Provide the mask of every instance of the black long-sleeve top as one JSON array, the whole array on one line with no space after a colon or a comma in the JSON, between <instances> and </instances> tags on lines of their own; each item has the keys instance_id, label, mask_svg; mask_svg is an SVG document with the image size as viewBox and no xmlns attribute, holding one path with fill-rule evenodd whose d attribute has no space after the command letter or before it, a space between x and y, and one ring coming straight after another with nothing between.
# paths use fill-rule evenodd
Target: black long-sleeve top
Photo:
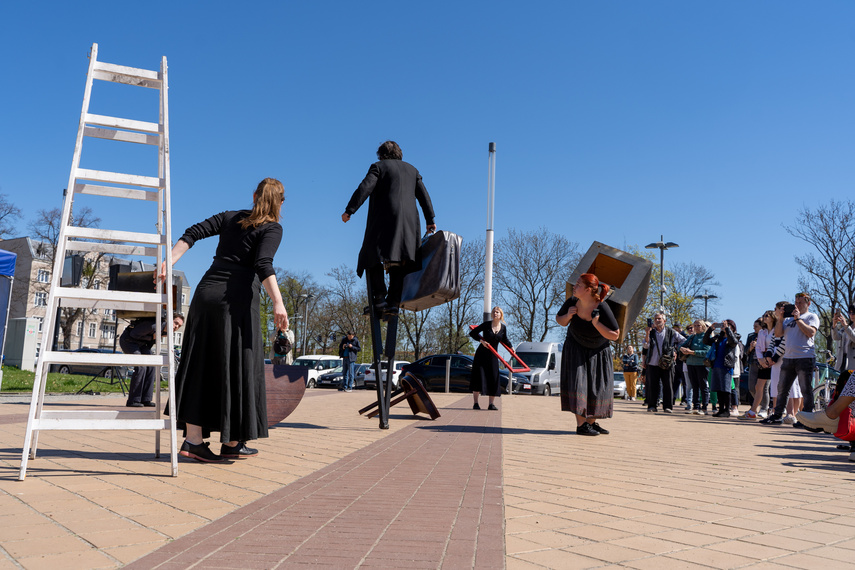
<instances>
[{"instance_id":1,"label":"black long-sleeve top","mask_svg":"<svg viewBox=\"0 0 855 570\"><path fill-rule=\"evenodd\" d=\"M250 215L250 210L222 212L188 228L180 239L184 241L191 247L198 240L216 235L220 236L214 259L233 263L253 269L261 281L275 273L273 267L273 258L282 239L282 226L277 222L265 223L258 227L244 229L238 223Z\"/></svg>"},{"instance_id":2,"label":"black long-sleeve top","mask_svg":"<svg viewBox=\"0 0 855 570\"><path fill-rule=\"evenodd\" d=\"M487 321L470 331L469 336L477 341L484 340L495 349L497 349L500 342L501 343L511 346L510 340L508 339L506 326L502 324L498 333L495 333L492 328L492 321Z\"/></svg>"}]
</instances>

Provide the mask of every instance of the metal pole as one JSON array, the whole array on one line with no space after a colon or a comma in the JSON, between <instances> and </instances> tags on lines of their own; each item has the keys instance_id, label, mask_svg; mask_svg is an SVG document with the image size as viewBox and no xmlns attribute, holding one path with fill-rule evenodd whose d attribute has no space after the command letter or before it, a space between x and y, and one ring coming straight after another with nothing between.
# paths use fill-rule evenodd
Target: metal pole
<instances>
[{"instance_id":1,"label":"metal pole","mask_svg":"<svg viewBox=\"0 0 855 570\"><path fill-rule=\"evenodd\" d=\"M448 393L450 392L450 379L451 359L450 355L446 362L445 386L445 392Z\"/></svg>"},{"instance_id":2,"label":"metal pole","mask_svg":"<svg viewBox=\"0 0 855 570\"><path fill-rule=\"evenodd\" d=\"M484 300L484 321L490 320L492 307L492 284L493 262L493 250L494 234L493 230L495 195L495 168L496 146L494 142L490 142L488 148L489 152L488 165L488 188L487 217L485 271Z\"/></svg>"},{"instance_id":3,"label":"metal pole","mask_svg":"<svg viewBox=\"0 0 855 570\"><path fill-rule=\"evenodd\" d=\"M304 321L303 342L303 355L305 355L307 350L307 343L308 321L308 312L309 302L313 295L309 294L306 297L306 301Z\"/></svg>"},{"instance_id":4,"label":"metal pole","mask_svg":"<svg viewBox=\"0 0 855 570\"><path fill-rule=\"evenodd\" d=\"M660 246L660 311L665 311L664 302L664 250L665 250L664 246ZM661 235L660 240L664 245L664 235Z\"/></svg>"}]
</instances>

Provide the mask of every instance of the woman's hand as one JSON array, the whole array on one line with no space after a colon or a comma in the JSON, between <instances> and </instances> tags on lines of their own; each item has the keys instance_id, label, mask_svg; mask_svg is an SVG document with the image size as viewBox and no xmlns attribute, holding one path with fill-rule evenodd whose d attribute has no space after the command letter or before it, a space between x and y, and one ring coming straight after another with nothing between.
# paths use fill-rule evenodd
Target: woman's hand
<instances>
[{"instance_id":1,"label":"woman's hand","mask_svg":"<svg viewBox=\"0 0 855 570\"><path fill-rule=\"evenodd\" d=\"M571 306L568 310L566 314L568 317L572 317L578 313L578 308L575 306Z\"/></svg>"},{"instance_id":2,"label":"woman's hand","mask_svg":"<svg viewBox=\"0 0 855 570\"><path fill-rule=\"evenodd\" d=\"M689 348L684 347L680 347L680 352L681 350L682 354L691 355L695 352Z\"/></svg>"},{"instance_id":3,"label":"woman's hand","mask_svg":"<svg viewBox=\"0 0 855 570\"><path fill-rule=\"evenodd\" d=\"M484 340L482 339L479 341L482 346L486 347L490 347L489 343L488 343Z\"/></svg>"},{"instance_id":4,"label":"woman's hand","mask_svg":"<svg viewBox=\"0 0 855 570\"><path fill-rule=\"evenodd\" d=\"M346 223L350 220L351 216L349 214L345 213L343 213L341 217L342 221L345 223Z\"/></svg>"},{"instance_id":5,"label":"woman's hand","mask_svg":"<svg viewBox=\"0 0 855 570\"><path fill-rule=\"evenodd\" d=\"M288 317L287 312L283 303L279 302L274 304L273 311L273 316L274 326L279 329L284 331L288 329L289 325Z\"/></svg>"}]
</instances>

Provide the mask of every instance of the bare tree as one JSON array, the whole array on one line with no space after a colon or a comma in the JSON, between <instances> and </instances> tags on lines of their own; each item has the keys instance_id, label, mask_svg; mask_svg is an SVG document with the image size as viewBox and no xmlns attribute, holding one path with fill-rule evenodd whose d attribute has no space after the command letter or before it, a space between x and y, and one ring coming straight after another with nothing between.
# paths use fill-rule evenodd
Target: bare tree
<instances>
[{"instance_id":1,"label":"bare tree","mask_svg":"<svg viewBox=\"0 0 855 570\"><path fill-rule=\"evenodd\" d=\"M671 269L665 272L666 293L665 300L665 305L672 323L690 323L694 314L693 308L696 301L694 296L716 292L715 288L721 285L710 270L703 266L692 262L685 263L679 262L670 265Z\"/></svg>"},{"instance_id":2,"label":"bare tree","mask_svg":"<svg viewBox=\"0 0 855 570\"><path fill-rule=\"evenodd\" d=\"M0 194L0 239L4 239L8 237L12 237L15 231L13 220L20 218L22 214L21 210L9 201L6 194Z\"/></svg>"},{"instance_id":3,"label":"bare tree","mask_svg":"<svg viewBox=\"0 0 855 570\"><path fill-rule=\"evenodd\" d=\"M56 267L55 262L61 224L62 211L58 208L47 210L38 210L36 218L29 223L28 227L39 248L47 248L47 254L52 270ZM88 289L97 288L100 284L95 277L105 253L97 252L77 252L83 259L83 268L81 286ZM61 308L60 327L63 338L63 348L69 349L74 327L78 319L85 318L92 310L81 308L66 308ZM72 218L72 225L80 227L97 227L101 218L95 217L91 209L87 207L77 208L77 215ZM36 283L33 289L45 291L49 290L49 283ZM54 318L51 314L46 318Z\"/></svg>"},{"instance_id":4,"label":"bare tree","mask_svg":"<svg viewBox=\"0 0 855 570\"><path fill-rule=\"evenodd\" d=\"M827 204L821 205L814 210L804 207L796 216L795 223L783 226L787 233L811 245L815 251L794 258L801 271L798 286L812 295L813 311L821 317L821 332L826 338L830 337L831 323L835 310L855 301L855 202L832 200Z\"/></svg>"},{"instance_id":5,"label":"bare tree","mask_svg":"<svg viewBox=\"0 0 855 570\"><path fill-rule=\"evenodd\" d=\"M447 353L455 353L459 351L471 352L469 329L470 324L480 324L483 318L481 302L484 294L485 248L485 240L476 240L463 243L461 247L460 277L461 291L460 297L435 309L437 316L434 335L436 344Z\"/></svg>"},{"instance_id":6,"label":"bare tree","mask_svg":"<svg viewBox=\"0 0 855 570\"><path fill-rule=\"evenodd\" d=\"M433 309L426 309L417 312L411 311L401 311L399 319L399 331L401 327L409 344L412 349L413 359L418 360L426 348L436 348L435 334L436 330L431 320L431 317Z\"/></svg>"},{"instance_id":7,"label":"bare tree","mask_svg":"<svg viewBox=\"0 0 855 570\"><path fill-rule=\"evenodd\" d=\"M558 326L553 317L563 302L566 282L580 258L578 243L572 242L563 236L549 232L545 227L531 232L519 232L510 228L508 235L497 243L495 255L495 273L506 318L526 341L544 341L549 333Z\"/></svg>"}]
</instances>

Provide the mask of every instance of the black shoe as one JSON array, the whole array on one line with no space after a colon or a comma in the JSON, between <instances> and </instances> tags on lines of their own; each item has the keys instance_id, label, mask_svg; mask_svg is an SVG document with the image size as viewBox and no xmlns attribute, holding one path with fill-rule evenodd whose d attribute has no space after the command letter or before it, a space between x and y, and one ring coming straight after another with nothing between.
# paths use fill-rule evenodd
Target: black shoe
<instances>
[{"instance_id":1,"label":"black shoe","mask_svg":"<svg viewBox=\"0 0 855 570\"><path fill-rule=\"evenodd\" d=\"M589 424L586 422L579 426L578 426L576 431L577 435L594 436L598 436L600 433Z\"/></svg>"},{"instance_id":2,"label":"black shoe","mask_svg":"<svg viewBox=\"0 0 855 570\"><path fill-rule=\"evenodd\" d=\"M759 423L767 425L778 425L782 424L782 416L774 414L762 420L761 419Z\"/></svg>"},{"instance_id":3,"label":"black shoe","mask_svg":"<svg viewBox=\"0 0 855 570\"><path fill-rule=\"evenodd\" d=\"M813 428L801 423L800 421L796 421L793 425L794 428L801 428L813 433L820 433L824 431L823 428Z\"/></svg>"},{"instance_id":4,"label":"black shoe","mask_svg":"<svg viewBox=\"0 0 855 570\"><path fill-rule=\"evenodd\" d=\"M476 402L474 404L472 409L475 410L481 410L480 405Z\"/></svg>"},{"instance_id":5,"label":"black shoe","mask_svg":"<svg viewBox=\"0 0 855 570\"><path fill-rule=\"evenodd\" d=\"M496 411L499 409L493 404L489 404L488 409L488 410L492 410Z\"/></svg>"},{"instance_id":6,"label":"black shoe","mask_svg":"<svg viewBox=\"0 0 855 570\"><path fill-rule=\"evenodd\" d=\"M595 423L590 424L593 429L599 433L605 435L609 434L609 431L604 428L602 428L597 422L593 422Z\"/></svg>"},{"instance_id":7,"label":"black shoe","mask_svg":"<svg viewBox=\"0 0 855 570\"><path fill-rule=\"evenodd\" d=\"M239 442L236 446L232 447L225 444L221 444L221 457L226 458L243 458L252 457L258 455L258 450L247 447L244 442Z\"/></svg>"},{"instance_id":8,"label":"black shoe","mask_svg":"<svg viewBox=\"0 0 855 570\"><path fill-rule=\"evenodd\" d=\"M385 321L389 321L393 318L397 318L400 309L396 306L387 306L382 313L381 320Z\"/></svg>"},{"instance_id":9,"label":"black shoe","mask_svg":"<svg viewBox=\"0 0 855 570\"><path fill-rule=\"evenodd\" d=\"M838 444L836 447L837 450L851 452L852 450L851 446L848 444Z\"/></svg>"},{"instance_id":10,"label":"black shoe","mask_svg":"<svg viewBox=\"0 0 855 570\"><path fill-rule=\"evenodd\" d=\"M141 402L127 402L126 405L126 407L142 407L145 405Z\"/></svg>"},{"instance_id":11,"label":"black shoe","mask_svg":"<svg viewBox=\"0 0 855 570\"><path fill-rule=\"evenodd\" d=\"M208 442L203 442L202 444L196 445L191 444L185 440L182 445L179 452L180 455L197 460L201 462L210 462L212 463L223 462L226 460L218 455L213 454L210 450Z\"/></svg>"},{"instance_id":12,"label":"black shoe","mask_svg":"<svg viewBox=\"0 0 855 570\"><path fill-rule=\"evenodd\" d=\"M382 301L374 304L374 308L375 314L379 317L381 317L383 313L386 309L386 303ZM363 310L363 316L369 316L371 307L366 306Z\"/></svg>"},{"instance_id":13,"label":"black shoe","mask_svg":"<svg viewBox=\"0 0 855 570\"><path fill-rule=\"evenodd\" d=\"M712 417L724 417L728 418L732 416L731 415L730 411L726 410L721 410L712 415L714 416Z\"/></svg>"},{"instance_id":14,"label":"black shoe","mask_svg":"<svg viewBox=\"0 0 855 570\"><path fill-rule=\"evenodd\" d=\"M145 402L141 402L144 407L154 407L156 406L155 402L149 401Z\"/></svg>"}]
</instances>

